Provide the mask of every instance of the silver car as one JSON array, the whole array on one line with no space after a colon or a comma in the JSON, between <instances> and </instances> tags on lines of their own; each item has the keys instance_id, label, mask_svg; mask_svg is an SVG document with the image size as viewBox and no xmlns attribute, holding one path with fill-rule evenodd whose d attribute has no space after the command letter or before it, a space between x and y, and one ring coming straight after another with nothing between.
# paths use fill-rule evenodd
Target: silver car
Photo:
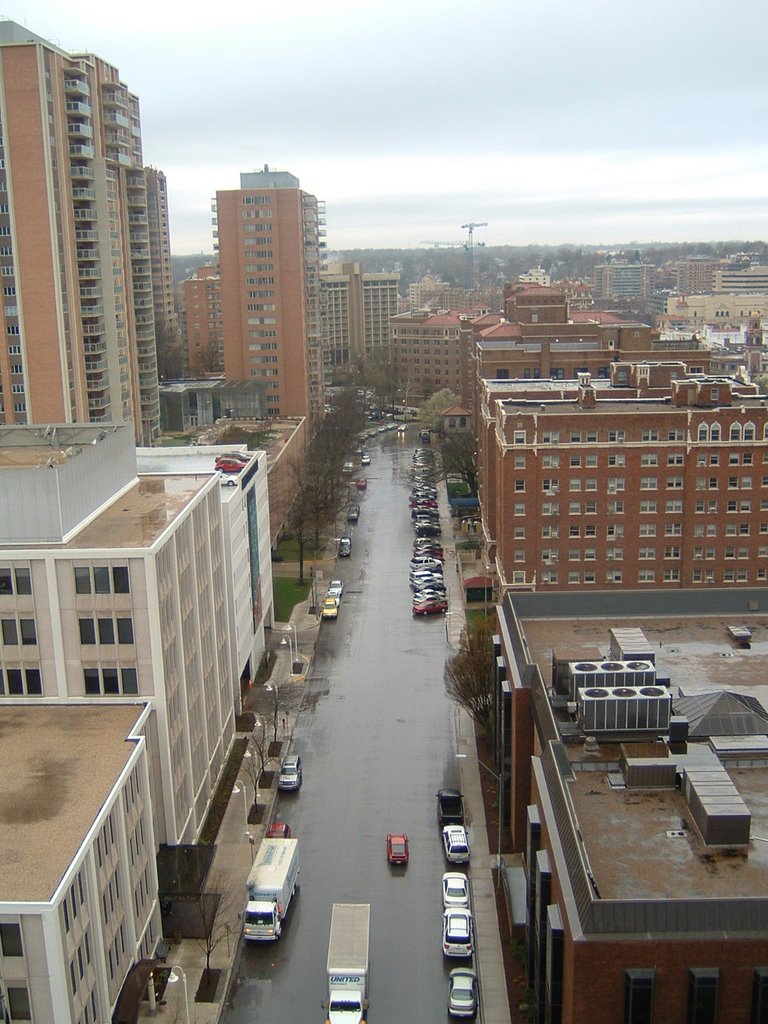
<instances>
[{"instance_id":1,"label":"silver car","mask_svg":"<svg viewBox=\"0 0 768 1024\"><path fill-rule=\"evenodd\" d=\"M449 975L448 1013L450 1017L465 1018L470 1018L476 1015L478 1007L478 985L476 973L469 968L454 968Z\"/></svg>"}]
</instances>

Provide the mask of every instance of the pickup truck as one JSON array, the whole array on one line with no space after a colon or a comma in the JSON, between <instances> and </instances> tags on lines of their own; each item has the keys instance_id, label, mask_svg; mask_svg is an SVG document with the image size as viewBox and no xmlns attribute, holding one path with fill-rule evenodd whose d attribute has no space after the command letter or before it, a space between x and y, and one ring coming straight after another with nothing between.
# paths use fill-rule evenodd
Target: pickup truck
<instances>
[{"instance_id":1,"label":"pickup truck","mask_svg":"<svg viewBox=\"0 0 768 1024\"><path fill-rule=\"evenodd\" d=\"M464 816L463 795L456 789L441 789L437 794L437 812L438 822L441 828L446 825L464 825Z\"/></svg>"}]
</instances>

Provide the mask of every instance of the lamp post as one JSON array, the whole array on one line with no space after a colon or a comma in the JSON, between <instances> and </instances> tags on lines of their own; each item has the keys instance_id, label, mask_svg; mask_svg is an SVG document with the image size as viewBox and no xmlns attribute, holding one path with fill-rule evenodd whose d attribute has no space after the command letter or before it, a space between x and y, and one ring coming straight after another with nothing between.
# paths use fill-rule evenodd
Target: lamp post
<instances>
[{"instance_id":1,"label":"lamp post","mask_svg":"<svg viewBox=\"0 0 768 1024\"><path fill-rule=\"evenodd\" d=\"M474 755L468 755L464 753L457 753L456 758L460 760L465 759L469 756L473 756L479 765L487 770L489 773L497 782L498 787L497 794L497 817L498 821L497 838L497 871L495 883L495 887L499 888L501 873L501 853L502 831L502 817L503 813L502 800L502 791L503 789L501 776L482 761Z\"/></svg>"},{"instance_id":2,"label":"lamp post","mask_svg":"<svg viewBox=\"0 0 768 1024\"><path fill-rule=\"evenodd\" d=\"M293 669L294 657L293 645L290 634L286 635L281 641L281 646L288 645L289 649L289 653L291 662L291 673Z\"/></svg>"},{"instance_id":3,"label":"lamp post","mask_svg":"<svg viewBox=\"0 0 768 1024\"><path fill-rule=\"evenodd\" d=\"M255 845L256 841L254 836L248 831L244 832L248 840L250 845L251 858L252 866L255 858Z\"/></svg>"},{"instance_id":4,"label":"lamp post","mask_svg":"<svg viewBox=\"0 0 768 1024\"><path fill-rule=\"evenodd\" d=\"M182 968L177 965L173 965L170 971L168 978L168 983L177 983L180 979L183 983L184 997L186 1016L185 1015L186 1024L191 1024L189 1011L188 992L186 975Z\"/></svg>"},{"instance_id":5,"label":"lamp post","mask_svg":"<svg viewBox=\"0 0 768 1024\"><path fill-rule=\"evenodd\" d=\"M245 828L248 829L248 812L246 788L245 784L238 781L234 786L232 792L237 793L242 793L243 797L244 813Z\"/></svg>"}]
</instances>

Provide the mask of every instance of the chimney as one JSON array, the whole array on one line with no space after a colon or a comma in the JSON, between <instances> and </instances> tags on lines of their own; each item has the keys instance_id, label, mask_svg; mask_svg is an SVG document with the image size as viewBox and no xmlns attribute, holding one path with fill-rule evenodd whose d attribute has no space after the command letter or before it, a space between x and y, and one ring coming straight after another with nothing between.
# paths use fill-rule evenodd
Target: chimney
<instances>
[{"instance_id":1,"label":"chimney","mask_svg":"<svg viewBox=\"0 0 768 1024\"><path fill-rule=\"evenodd\" d=\"M582 384L580 380L578 394L578 403L581 409L594 409L596 406L596 392L594 387L590 383Z\"/></svg>"}]
</instances>

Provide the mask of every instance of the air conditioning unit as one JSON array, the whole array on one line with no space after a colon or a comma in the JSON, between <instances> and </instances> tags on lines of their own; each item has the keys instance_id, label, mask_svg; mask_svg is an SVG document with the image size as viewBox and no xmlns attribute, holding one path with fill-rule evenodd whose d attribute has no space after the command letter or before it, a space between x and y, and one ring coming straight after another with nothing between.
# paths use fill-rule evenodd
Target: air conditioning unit
<instances>
[{"instance_id":1,"label":"air conditioning unit","mask_svg":"<svg viewBox=\"0 0 768 1024\"><path fill-rule=\"evenodd\" d=\"M671 712L671 695L662 687L603 686L586 688L578 690L579 717L585 733L607 733L640 732L667 733Z\"/></svg>"}]
</instances>

